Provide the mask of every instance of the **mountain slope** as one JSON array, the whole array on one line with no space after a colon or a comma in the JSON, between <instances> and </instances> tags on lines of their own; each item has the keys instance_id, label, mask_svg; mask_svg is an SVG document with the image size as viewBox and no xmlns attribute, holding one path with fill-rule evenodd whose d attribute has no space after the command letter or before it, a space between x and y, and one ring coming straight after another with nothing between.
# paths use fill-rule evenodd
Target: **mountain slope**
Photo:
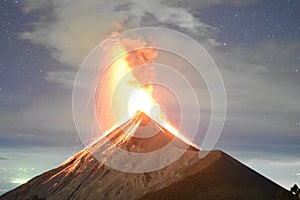
<instances>
[{"instance_id":1,"label":"mountain slope","mask_svg":"<svg viewBox=\"0 0 300 200\"><path fill-rule=\"evenodd\" d=\"M220 199L229 199L233 200L248 199L262 200L271 199L275 199L279 191L285 191L283 188L244 165L221 151L217 153L222 155L206 168L201 170L195 170L195 173L159 190L145 195L140 199L199 199L203 200Z\"/></svg>"},{"instance_id":2,"label":"mountain slope","mask_svg":"<svg viewBox=\"0 0 300 200\"><path fill-rule=\"evenodd\" d=\"M119 127L110 132L105 138L100 139L71 158L57 168L44 173L32 179L28 182L13 190L1 196L0 199L14 200L19 199L28 199L37 194L39 198L54 199L82 199L86 200L111 199L226 199L275 199L276 193L284 189L235 160L221 151L212 151L204 159L199 159L199 151L196 146L177 137L162 127L143 113L138 113L137 115ZM171 153L183 149L187 149L180 158L169 165L161 169L154 171L142 173L128 173L116 170L108 167L99 162L95 157L100 158L103 162L112 159L123 162L116 147L130 152L139 153L150 152L170 144ZM153 161L144 159L145 164L152 164ZM128 168L135 166L136 162L134 160ZM166 158L162 155L159 159Z\"/></svg>"}]
</instances>

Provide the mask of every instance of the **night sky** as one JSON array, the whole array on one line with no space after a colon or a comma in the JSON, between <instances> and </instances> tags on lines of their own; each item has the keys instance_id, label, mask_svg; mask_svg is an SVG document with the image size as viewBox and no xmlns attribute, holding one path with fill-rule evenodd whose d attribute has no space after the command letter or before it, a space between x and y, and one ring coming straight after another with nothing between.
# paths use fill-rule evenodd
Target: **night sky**
<instances>
[{"instance_id":1,"label":"night sky","mask_svg":"<svg viewBox=\"0 0 300 200\"><path fill-rule=\"evenodd\" d=\"M119 1L77 0L72 1L64 0L26 0L22 1L0 0L0 17L1 21L0 40L0 195L38 174L56 166L82 148L77 136L74 126L71 107L73 82L78 68L88 52L102 40L114 31L114 22L121 22L123 31L130 28L149 26L157 26L171 28L185 33L204 45L217 64L224 79L228 101L227 116L225 126L216 148L221 149L281 185L289 189L295 183L300 184L300 28L300 0L227 0L221 1L173 0L138 1L132 0Z\"/></svg>"}]
</instances>

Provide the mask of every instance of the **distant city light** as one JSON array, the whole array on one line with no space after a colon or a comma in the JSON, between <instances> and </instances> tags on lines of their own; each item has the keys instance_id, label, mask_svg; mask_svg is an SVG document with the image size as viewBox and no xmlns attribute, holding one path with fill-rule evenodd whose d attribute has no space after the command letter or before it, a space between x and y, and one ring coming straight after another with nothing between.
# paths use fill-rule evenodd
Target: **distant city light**
<instances>
[{"instance_id":1,"label":"distant city light","mask_svg":"<svg viewBox=\"0 0 300 200\"><path fill-rule=\"evenodd\" d=\"M20 178L16 178L12 180L9 182L16 184L23 184L29 181L31 179L29 178L24 179Z\"/></svg>"}]
</instances>

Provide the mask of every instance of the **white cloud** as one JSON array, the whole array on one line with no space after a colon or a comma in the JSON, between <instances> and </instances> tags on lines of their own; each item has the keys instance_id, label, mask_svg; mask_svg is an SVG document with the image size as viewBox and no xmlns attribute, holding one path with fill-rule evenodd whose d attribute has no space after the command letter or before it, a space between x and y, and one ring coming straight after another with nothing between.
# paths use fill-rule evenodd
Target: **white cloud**
<instances>
[{"instance_id":1,"label":"white cloud","mask_svg":"<svg viewBox=\"0 0 300 200\"><path fill-rule=\"evenodd\" d=\"M30 1L25 1L25 7L26 11L39 9L42 11L46 4L51 12L46 12L45 15L41 14L41 20L33 24L33 30L21 34L22 38L27 39L35 43L44 45L51 48L53 57L65 64L73 66L78 66L84 57L93 47L114 30L114 23L121 20L123 14L114 12L115 4L102 1L82 1L76 0L71 2L69 1L62 1L54 0L51 5L47 0L44 4L42 3L34 4Z\"/></svg>"},{"instance_id":2,"label":"white cloud","mask_svg":"<svg viewBox=\"0 0 300 200\"><path fill-rule=\"evenodd\" d=\"M232 47L226 50L215 52L213 54L221 70L227 90L228 104L228 110L227 123L236 127L239 127L245 131L251 130L260 133L264 131L282 133L296 131L294 124L294 120L300 117L300 95L297 84L299 81L294 73L293 67L296 62L296 55L300 46L299 44L296 49L295 44L291 43L282 45L277 43L263 43L251 49ZM269 60L272 56L274 60L270 64Z\"/></svg>"},{"instance_id":3,"label":"white cloud","mask_svg":"<svg viewBox=\"0 0 300 200\"><path fill-rule=\"evenodd\" d=\"M72 88L74 83L76 72L77 71L63 70L59 70L55 71L51 71L47 72L45 79L47 81L50 83L55 83L59 86L68 88Z\"/></svg>"},{"instance_id":4,"label":"white cloud","mask_svg":"<svg viewBox=\"0 0 300 200\"><path fill-rule=\"evenodd\" d=\"M265 1L263 0L167 0L169 1L165 1L170 5L175 6L185 7L189 9L190 10L196 10L202 7L214 5L229 4L234 6L238 6L255 3L259 1Z\"/></svg>"},{"instance_id":5,"label":"white cloud","mask_svg":"<svg viewBox=\"0 0 300 200\"><path fill-rule=\"evenodd\" d=\"M72 99L70 90L59 90L53 91L52 87L44 90L44 92L42 96L32 99L31 103L27 106L23 108L22 113L18 110L1 109L0 123L0 127L1 136L5 138L19 138L20 140L28 138L31 140L40 139L44 137L50 140L67 140L76 136L72 114L72 109L71 105ZM71 135L66 135L71 133Z\"/></svg>"},{"instance_id":6,"label":"white cloud","mask_svg":"<svg viewBox=\"0 0 300 200\"><path fill-rule=\"evenodd\" d=\"M211 36L216 29L202 22L194 16L190 9L183 7L170 6L167 1L160 0L146 1L128 0L120 2L116 1L105 1L93 0L83 1L77 0L71 1L65 0L43 1L32 1L26 0L24 6L24 12L41 11L42 14L45 8L48 9L38 22L32 24L33 30L22 33L21 37L30 41L50 47L53 57L65 64L73 66L78 66L82 61L85 55L96 45L115 30L119 29L123 30L132 27L137 27L153 25L166 25L179 28L187 32L207 37ZM144 22L149 16L153 17L151 23L145 24Z\"/></svg>"}]
</instances>

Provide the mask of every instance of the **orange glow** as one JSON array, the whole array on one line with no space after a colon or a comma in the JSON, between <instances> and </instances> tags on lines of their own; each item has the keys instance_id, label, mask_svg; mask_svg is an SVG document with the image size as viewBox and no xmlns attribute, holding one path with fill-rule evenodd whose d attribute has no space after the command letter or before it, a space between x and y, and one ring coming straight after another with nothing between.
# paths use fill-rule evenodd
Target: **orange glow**
<instances>
[{"instance_id":1,"label":"orange glow","mask_svg":"<svg viewBox=\"0 0 300 200\"><path fill-rule=\"evenodd\" d=\"M181 134L177 128L176 128L171 124L167 121L164 125L164 128L168 130L168 131L174 135L179 138L186 143L198 149L200 149L200 147L195 144L182 134Z\"/></svg>"},{"instance_id":2,"label":"orange glow","mask_svg":"<svg viewBox=\"0 0 300 200\"><path fill-rule=\"evenodd\" d=\"M118 42L112 43L105 47L106 49L104 57L103 55L103 60L112 58L113 57L118 57L103 73L100 81L99 81L96 93L96 112L99 124L102 132L105 132L113 126L121 121L124 121L124 117L132 117L137 111L141 110L150 116L153 109L152 108L157 104L153 97L153 85L144 85L148 82L153 79L154 75L153 70L150 65L138 68L140 65L152 63L157 55L156 49L148 48L133 51L129 53L126 51L126 47L133 46L137 43L144 44L142 41L136 40L130 40L126 39ZM121 58L117 56L122 55Z\"/></svg>"},{"instance_id":3,"label":"orange glow","mask_svg":"<svg viewBox=\"0 0 300 200\"><path fill-rule=\"evenodd\" d=\"M130 117L133 117L136 113L138 111L142 111L148 115L150 116L151 115L151 111L154 105L154 99L149 95L151 94L148 90L141 88L134 92L129 101L129 106L128 104L129 109L129 113Z\"/></svg>"},{"instance_id":4,"label":"orange glow","mask_svg":"<svg viewBox=\"0 0 300 200\"><path fill-rule=\"evenodd\" d=\"M98 84L96 95L96 112L100 126L104 134L102 137L115 128L118 123L126 121L125 117L133 117L137 111L141 111L145 113L162 126L166 128L169 132L178 137L187 143L192 145L192 142L182 135L167 119L163 112L161 107L153 96L153 85L146 84L153 79L155 75L155 73L151 67L151 65L143 67L142 69L138 68L134 70L135 68L145 64L151 64L157 56L157 51L152 48L147 48L133 51L129 53L126 50L126 45L133 46L137 43L143 43L142 41L125 39L120 42L114 43L107 47L106 54L103 59L116 55L122 55L108 67ZM113 116L108 114L113 113Z\"/></svg>"}]
</instances>

